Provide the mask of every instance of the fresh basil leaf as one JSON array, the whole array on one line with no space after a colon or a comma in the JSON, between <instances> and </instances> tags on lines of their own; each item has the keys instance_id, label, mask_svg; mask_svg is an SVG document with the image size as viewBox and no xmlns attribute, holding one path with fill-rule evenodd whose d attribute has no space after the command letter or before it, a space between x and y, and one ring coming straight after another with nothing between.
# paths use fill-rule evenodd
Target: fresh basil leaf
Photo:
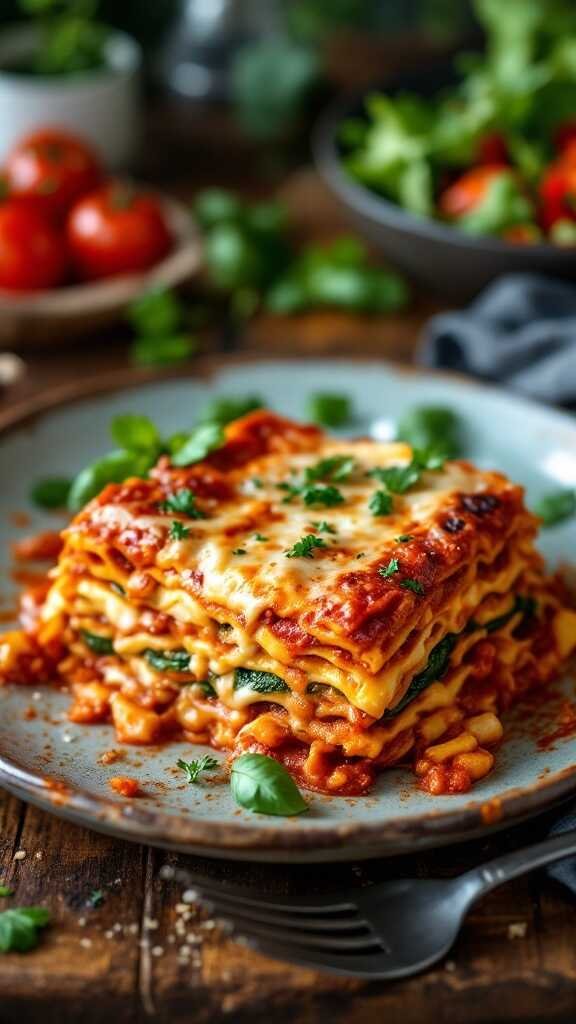
<instances>
[{"instance_id":1,"label":"fresh basil leaf","mask_svg":"<svg viewBox=\"0 0 576 1024\"><path fill-rule=\"evenodd\" d=\"M312 421L323 426L334 428L343 426L350 422L352 415L352 401L350 397L344 394L324 392L318 392L311 395L308 400L307 414Z\"/></svg>"},{"instance_id":2,"label":"fresh basil leaf","mask_svg":"<svg viewBox=\"0 0 576 1024\"><path fill-rule=\"evenodd\" d=\"M155 455L145 452L132 452L124 450L117 450L109 453L81 471L73 481L68 498L68 507L73 512L77 512L89 501L100 493L108 483L121 483L131 476L144 477L155 462Z\"/></svg>"},{"instance_id":3,"label":"fresh basil leaf","mask_svg":"<svg viewBox=\"0 0 576 1024\"><path fill-rule=\"evenodd\" d=\"M165 337L176 333L180 328L185 318L185 309L175 292L167 289L154 289L146 292L131 304L128 311L128 320L135 331L140 337L152 338Z\"/></svg>"},{"instance_id":4,"label":"fresh basil leaf","mask_svg":"<svg viewBox=\"0 0 576 1024\"><path fill-rule=\"evenodd\" d=\"M52 477L39 480L33 485L30 494L30 498L34 505L41 508L52 509L58 509L65 508L67 503L72 483L71 479L60 477Z\"/></svg>"},{"instance_id":5,"label":"fresh basil leaf","mask_svg":"<svg viewBox=\"0 0 576 1024\"><path fill-rule=\"evenodd\" d=\"M172 334L159 336L146 336L135 339L130 349L130 358L133 363L140 366L168 366L178 364L187 361L198 349L198 341L194 337L184 334Z\"/></svg>"},{"instance_id":6,"label":"fresh basil leaf","mask_svg":"<svg viewBox=\"0 0 576 1024\"><path fill-rule=\"evenodd\" d=\"M253 411L263 408L264 402L258 395L248 395L244 396L221 396L214 399L203 409L200 418L201 422L218 423L223 426Z\"/></svg>"},{"instance_id":7,"label":"fresh basil leaf","mask_svg":"<svg viewBox=\"0 0 576 1024\"><path fill-rule=\"evenodd\" d=\"M572 489L565 489L551 492L543 496L535 505L533 509L534 513L541 519L544 527L547 528L558 524L572 517L576 514L576 491Z\"/></svg>"},{"instance_id":8,"label":"fresh basil leaf","mask_svg":"<svg viewBox=\"0 0 576 1024\"><path fill-rule=\"evenodd\" d=\"M187 651L181 650L167 651L163 652L152 649L147 649L143 652L147 661L155 670L160 672L169 671L187 673L190 669L190 656Z\"/></svg>"},{"instance_id":9,"label":"fresh basil leaf","mask_svg":"<svg viewBox=\"0 0 576 1024\"><path fill-rule=\"evenodd\" d=\"M397 435L399 440L404 441L417 449L434 449L444 453L446 458L453 458L461 454L462 447L461 440L461 427L459 417L450 408L439 406L415 406L407 411L398 424Z\"/></svg>"},{"instance_id":10,"label":"fresh basil leaf","mask_svg":"<svg viewBox=\"0 0 576 1024\"><path fill-rule=\"evenodd\" d=\"M161 444L161 439L157 429L153 422L146 416L134 414L125 414L114 417L111 426L111 434L113 439L119 447L131 452L148 452L158 454Z\"/></svg>"},{"instance_id":11,"label":"fresh basil leaf","mask_svg":"<svg viewBox=\"0 0 576 1024\"><path fill-rule=\"evenodd\" d=\"M237 668L234 674L234 690L247 688L259 693L290 692L289 688L285 682L278 676L272 673L242 668Z\"/></svg>"},{"instance_id":12,"label":"fresh basil leaf","mask_svg":"<svg viewBox=\"0 0 576 1024\"><path fill-rule=\"evenodd\" d=\"M39 937L37 932L48 924L50 915L47 909L39 907L27 907L23 908L14 908L0 912L0 953L17 952L26 952L34 948L38 943Z\"/></svg>"},{"instance_id":13,"label":"fresh basil leaf","mask_svg":"<svg viewBox=\"0 0 576 1024\"><path fill-rule=\"evenodd\" d=\"M80 633L82 638L91 651L100 655L113 654L114 652L113 640L109 637L92 633L81 628Z\"/></svg>"},{"instance_id":14,"label":"fresh basil leaf","mask_svg":"<svg viewBox=\"0 0 576 1024\"><path fill-rule=\"evenodd\" d=\"M255 753L249 753L241 756L232 763L231 772L231 787L233 798L240 806L257 813L286 816L293 816L309 809L296 784L286 769L276 759Z\"/></svg>"},{"instance_id":15,"label":"fresh basil leaf","mask_svg":"<svg viewBox=\"0 0 576 1024\"><path fill-rule=\"evenodd\" d=\"M221 424L209 422L198 426L188 437L184 443L172 456L172 464L178 467L184 467L203 460L210 452L220 447L225 439Z\"/></svg>"},{"instance_id":16,"label":"fresh basil leaf","mask_svg":"<svg viewBox=\"0 0 576 1024\"><path fill-rule=\"evenodd\" d=\"M213 188L201 191L196 198L193 207L193 212L200 225L204 229L209 229L221 223L241 221L243 213L243 208L238 198L232 192L220 189Z\"/></svg>"}]
</instances>

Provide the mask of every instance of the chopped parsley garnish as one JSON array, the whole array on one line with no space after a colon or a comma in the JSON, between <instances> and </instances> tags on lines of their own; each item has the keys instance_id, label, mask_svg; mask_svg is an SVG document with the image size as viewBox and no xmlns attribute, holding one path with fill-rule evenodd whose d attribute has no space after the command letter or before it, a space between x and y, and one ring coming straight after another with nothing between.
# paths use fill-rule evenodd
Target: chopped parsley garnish
<instances>
[{"instance_id":1,"label":"chopped parsley garnish","mask_svg":"<svg viewBox=\"0 0 576 1024\"><path fill-rule=\"evenodd\" d=\"M359 552L355 557L357 558L355 559L360 559L364 557L365 557L365 552Z\"/></svg>"},{"instance_id":2,"label":"chopped parsley garnish","mask_svg":"<svg viewBox=\"0 0 576 1024\"><path fill-rule=\"evenodd\" d=\"M233 549L232 554L235 555L239 556L247 554L246 549L239 548L235 548L237 549Z\"/></svg>"},{"instance_id":3,"label":"chopped parsley garnish","mask_svg":"<svg viewBox=\"0 0 576 1024\"><path fill-rule=\"evenodd\" d=\"M314 549L319 548L327 548L328 546L323 539L312 534L308 534L303 537L294 544L289 550L285 552L286 557L291 558L296 558L300 557L307 558L314 558Z\"/></svg>"},{"instance_id":4,"label":"chopped parsley garnish","mask_svg":"<svg viewBox=\"0 0 576 1024\"><path fill-rule=\"evenodd\" d=\"M304 479L306 483L312 483L319 480L337 482L341 482L349 479L355 468L355 461L352 456L344 455L338 455L321 460L313 466L306 468L304 472Z\"/></svg>"},{"instance_id":5,"label":"chopped parsley garnish","mask_svg":"<svg viewBox=\"0 0 576 1024\"><path fill-rule=\"evenodd\" d=\"M219 767L219 761L210 755L203 755L203 757L187 762L180 758L177 762L177 766L186 774L188 783L193 784L197 782L200 775L204 772L213 771Z\"/></svg>"},{"instance_id":6,"label":"chopped parsley garnish","mask_svg":"<svg viewBox=\"0 0 576 1024\"><path fill-rule=\"evenodd\" d=\"M185 526L179 521L175 520L170 524L169 538L173 540L179 540L186 539L190 534L190 529Z\"/></svg>"},{"instance_id":7,"label":"chopped parsley garnish","mask_svg":"<svg viewBox=\"0 0 576 1024\"><path fill-rule=\"evenodd\" d=\"M419 466L409 462L406 466L393 466L382 468L376 468L370 471L370 475L383 483L390 492L397 494L403 494L420 479L421 472Z\"/></svg>"},{"instance_id":8,"label":"chopped parsley garnish","mask_svg":"<svg viewBox=\"0 0 576 1024\"><path fill-rule=\"evenodd\" d=\"M402 534L395 538L396 542L401 543L407 543L414 539L414 536L409 534Z\"/></svg>"},{"instance_id":9,"label":"chopped parsley garnish","mask_svg":"<svg viewBox=\"0 0 576 1024\"><path fill-rule=\"evenodd\" d=\"M400 568L398 559L392 558L386 566L378 568L378 574L384 578L389 578L398 572L399 572Z\"/></svg>"},{"instance_id":10,"label":"chopped parsley garnish","mask_svg":"<svg viewBox=\"0 0 576 1024\"><path fill-rule=\"evenodd\" d=\"M0 912L0 953L17 952L27 952L37 946L39 939L38 931L48 924L50 915L48 909L41 907L23 907L14 908Z\"/></svg>"},{"instance_id":11,"label":"chopped parsley garnish","mask_svg":"<svg viewBox=\"0 0 576 1024\"><path fill-rule=\"evenodd\" d=\"M197 507L195 494L189 488L183 488L169 495L166 500L159 504L159 509L166 512L179 513L195 519L200 519L205 518L205 514Z\"/></svg>"},{"instance_id":12,"label":"chopped parsley garnish","mask_svg":"<svg viewBox=\"0 0 576 1024\"><path fill-rule=\"evenodd\" d=\"M406 578L400 581L400 586L415 593L415 594L422 595L424 594L424 589L421 583L414 579L410 578Z\"/></svg>"},{"instance_id":13,"label":"chopped parsley garnish","mask_svg":"<svg viewBox=\"0 0 576 1024\"><path fill-rule=\"evenodd\" d=\"M163 652L151 649L147 649L143 652L146 659L154 670L161 671L188 672L190 664L190 656L187 651L181 650L167 651Z\"/></svg>"},{"instance_id":14,"label":"chopped parsley garnish","mask_svg":"<svg viewBox=\"0 0 576 1024\"><path fill-rule=\"evenodd\" d=\"M252 477L250 481L254 488L258 489L262 489L263 485L263 483L261 479L256 477Z\"/></svg>"},{"instance_id":15,"label":"chopped parsley garnish","mask_svg":"<svg viewBox=\"0 0 576 1024\"><path fill-rule=\"evenodd\" d=\"M269 540L269 538L259 533L255 533L257 534L254 534L254 540L255 540L259 542L265 542Z\"/></svg>"},{"instance_id":16,"label":"chopped parsley garnish","mask_svg":"<svg viewBox=\"0 0 576 1024\"><path fill-rule=\"evenodd\" d=\"M337 532L336 529L330 524L323 520L321 521L314 521L310 524L315 528L316 531L328 533L334 536Z\"/></svg>"},{"instance_id":17,"label":"chopped parsley garnish","mask_svg":"<svg viewBox=\"0 0 576 1024\"><path fill-rule=\"evenodd\" d=\"M377 517L389 515L392 510L393 506L393 499L391 494L383 490L377 490L370 499L369 508L373 516Z\"/></svg>"},{"instance_id":18,"label":"chopped parsley garnish","mask_svg":"<svg viewBox=\"0 0 576 1024\"><path fill-rule=\"evenodd\" d=\"M327 507L331 507L343 503L344 497L340 491L335 487L331 485L309 485L303 487L300 492L304 502L308 506L313 506L318 505Z\"/></svg>"},{"instance_id":19,"label":"chopped parsley garnish","mask_svg":"<svg viewBox=\"0 0 576 1024\"><path fill-rule=\"evenodd\" d=\"M92 633L81 628L80 633L82 638L90 650L97 654L105 655L114 653L113 642L111 638L104 636Z\"/></svg>"},{"instance_id":20,"label":"chopped parsley garnish","mask_svg":"<svg viewBox=\"0 0 576 1024\"><path fill-rule=\"evenodd\" d=\"M307 411L309 416L312 421L323 426L335 428L343 426L352 419L352 402L349 396L339 393L318 392L309 396Z\"/></svg>"},{"instance_id":21,"label":"chopped parsley garnish","mask_svg":"<svg viewBox=\"0 0 576 1024\"><path fill-rule=\"evenodd\" d=\"M550 527L558 524L572 517L576 514L576 491L571 489L564 489L551 492L543 496L535 505L533 509L534 513L541 519L544 527Z\"/></svg>"},{"instance_id":22,"label":"chopped parsley garnish","mask_svg":"<svg viewBox=\"0 0 576 1024\"><path fill-rule=\"evenodd\" d=\"M110 588L114 591L121 596L125 596L125 590L122 585L115 581L110 581Z\"/></svg>"},{"instance_id":23,"label":"chopped parsley garnish","mask_svg":"<svg viewBox=\"0 0 576 1024\"><path fill-rule=\"evenodd\" d=\"M91 892L87 900L87 904L93 908L96 909L100 907L104 904L105 900L104 894L102 890L98 889Z\"/></svg>"}]
</instances>

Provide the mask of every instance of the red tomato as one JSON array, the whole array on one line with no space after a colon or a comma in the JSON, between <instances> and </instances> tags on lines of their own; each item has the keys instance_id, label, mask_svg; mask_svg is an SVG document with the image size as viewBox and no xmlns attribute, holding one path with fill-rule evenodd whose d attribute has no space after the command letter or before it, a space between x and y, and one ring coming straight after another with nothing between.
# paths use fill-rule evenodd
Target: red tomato
<instances>
[{"instance_id":1,"label":"red tomato","mask_svg":"<svg viewBox=\"0 0 576 1024\"><path fill-rule=\"evenodd\" d=\"M567 148L576 142L576 119L568 119L560 124L555 133L554 138L555 148L563 155Z\"/></svg>"},{"instance_id":2,"label":"red tomato","mask_svg":"<svg viewBox=\"0 0 576 1024\"><path fill-rule=\"evenodd\" d=\"M74 264L82 277L93 279L145 270L163 258L171 247L172 238L159 203L153 195L135 190L131 185L118 182L111 182L78 202L69 215L67 229L69 244Z\"/></svg>"},{"instance_id":3,"label":"red tomato","mask_svg":"<svg viewBox=\"0 0 576 1024\"><path fill-rule=\"evenodd\" d=\"M31 204L23 200L13 199L0 204L0 289L12 291L30 291L52 288L62 283L67 269L66 241L56 227Z\"/></svg>"},{"instance_id":4,"label":"red tomato","mask_svg":"<svg viewBox=\"0 0 576 1024\"><path fill-rule=\"evenodd\" d=\"M44 212L62 217L76 200L94 188L102 180L102 169L96 155L86 143L59 129L46 128L38 131L21 140L8 156L5 172L11 194L34 199L41 205Z\"/></svg>"},{"instance_id":5,"label":"red tomato","mask_svg":"<svg viewBox=\"0 0 576 1024\"><path fill-rule=\"evenodd\" d=\"M480 140L478 145L477 160L480 165L498 165L507 166L510 162L506 139L499 133L495 132L485 136Z\"/></svg>"},{"instance_id":6,"label":"red tomato","mask_svg":"<svg viewBox=\"0 0 576 1024\"><path fill-rule=\"evenodd\" d=\"M489 186L493 178L502 174L502 164L488 164L472 168L463 174L440 195L439 206L443 215L449 218L457 218L471 212L485 197Z\"/></svg>"},{"instance_id":7,"label":"red tomato","mask_svg":"<svg viewBox=\"0 0 576 1024\"><path fill-rule=\"evenodd\" d=\"M576 141L569 143L563 154L554 162L550 164L539 185L539 192L541 200L541 207L540 220L545 230L549 230L558 220L565 220L576 221Z\"/></svg>"}]
</instances>

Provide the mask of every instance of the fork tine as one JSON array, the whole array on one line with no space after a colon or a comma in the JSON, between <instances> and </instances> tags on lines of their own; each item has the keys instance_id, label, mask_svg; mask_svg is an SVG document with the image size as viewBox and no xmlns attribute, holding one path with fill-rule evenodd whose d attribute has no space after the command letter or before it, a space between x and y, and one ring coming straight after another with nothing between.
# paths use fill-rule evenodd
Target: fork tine
<instances>
[{"instance_id":1,"label":"fork tine","mask_svg":"<svg viewBox=\"0 0 576 1024\"><path fill-rule=\"evenodd\" d=\"M314 915L320 911L326 914L358 913L358 908L351 902L329 903L322 897L310 897L306 904L293 903L289 897L284 898L261 896L254 898L248 897L231 888L211 884L203 880L197 882L191 879L192 887L201 898L204 894L209 898L226 899L240 906L256 909L260 909L264 907L270 911L285 912L304 915Z\"/></svg>"},{"instance_id":2,"label":"fork tine","mask_svg":"<svg viewBox=\"0 0 576 1024\"><path fill-rule=\"evenodd\" d=\"M381 943L377 936L371 931L365 930L362 935L342 936L334 936L321 933L306 932L281 928L281 944L296 950L303 947L323 951L350 953L357 951L373 951L375 947L382 949ZM251 917L245 917L237 914L233 917L224 915L226 922L230 922L239 934L253 936L265 943L269 942L278 943L279 939L278 930L259 923ZM268 948L264 944L263 949Z\"/></svg>"},{"instance_id":3,"label":"fork tine","mask_svg":"<svg viewBox=\"0 0 576 1024\"><path fill-rule=\"evenodd\" d=\"M277 960L295 964L299 966L332 974L352 978L361 978L367 980L390 980L416 973L421 968L411 969L400 969L393 961L387 964L387 956L385 951L348 957L344 956L335 957L333 952L325 955L320 952L308 949L304 950L284 945L280 942L265 940L245 932L236 938L263 955Z\"/></svg>"},{"instance_id":4,"label":"fork tine","mask_svg":"<svg viewBox=\"0 0 576 1024\"><path fill-rule=\"evenodd\" d=\"M280 911L268 912L268 904L248 908L243 905L228 900L227 895L212 895L206 897L206 901L216 912L225 916L229 915L233 918L240 917L282 928L295 928L303 931L348 932L356 932L361 929L366 929L370 927L367 921L358 915L344 917L330 916L326 917L309 915L298 915L289 913L287 907Z\"/></svg>"}]
</instances>

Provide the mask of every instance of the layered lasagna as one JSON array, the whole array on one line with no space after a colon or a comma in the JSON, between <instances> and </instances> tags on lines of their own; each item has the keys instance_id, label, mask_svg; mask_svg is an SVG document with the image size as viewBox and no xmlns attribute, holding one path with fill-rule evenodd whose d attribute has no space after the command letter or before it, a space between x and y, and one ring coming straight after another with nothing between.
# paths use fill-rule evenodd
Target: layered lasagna
<instances>
[{"instance_id":1,"label":"layered lasagna","mask_svg":"<svg viewBox=\"0 0 576 1024\"><path fill-rule=\"evenodd\" d=\"M337 440L263 410L228 425L224 444L194 465L178 469L163 455L147 477L109 485L76 516L64 532L61 555L46 584L25 595L22 630L3 637L0 667L3 682L52 682L71 690L70 718L77 723L113 722L119 743L154 744L175 737L240 754L255 750L280 760L307 789L351 796L368 791L377 773L389 765L411 764L423 787L433 793L463 792L491 770L503 730L499 714L531 687L543 687L556 676L576 645L576 616L558 579L547 577L534 543L538 523L524 506L522 489L497 472L482 472L466 461L444 461L439 453L413 451L407 444Z\"/></svg>"}]
</instances>

